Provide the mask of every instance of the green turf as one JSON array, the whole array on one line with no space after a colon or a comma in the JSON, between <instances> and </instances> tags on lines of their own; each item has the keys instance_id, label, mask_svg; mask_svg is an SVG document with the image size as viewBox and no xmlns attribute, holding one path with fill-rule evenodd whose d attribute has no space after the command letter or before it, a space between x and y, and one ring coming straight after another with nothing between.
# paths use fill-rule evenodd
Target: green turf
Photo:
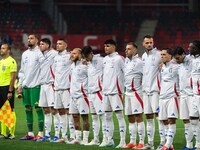
<instances>
[{"instance_id":1,"label":"green turf","mask_svg":"<svg viewBox=\"0 0 200 150\"><path fill-rule=\"evenodd\" d=\"M84 150L103 149L107 150L108 149L114 149L112 148L100 148L96 146L91 146L71 145L67 145L63 143L57 143L43 142L39 143L31 141L20 141L19 138L23 137L27 132L26 122L25 115L24 107L21 100L16 100L15 103L15 109L17 117L17 125L15 134L17 139L13 140L0 139L0 149L5 149L3 150L9 149L18 150L24 150L28 149L35 150L33 149L42 150L51 150L70 149L74 149L72 150L79 149ZM183 125L182 121L178 120L177 123L177 130L176 135L174 139L174 146L176 150L180 150L185 144L184 132ZM118 124L115 116L114 114L115 130L114 137L115 143L116 145L119 143L119 139ZM159 136L157 128L157 122L156 124L155 144L155 147L157 147L159 143ZM37 120L35 110L34 112L34 116L35 120L34 127L35 134L37 134L38 129L36 123ZM127 143L129 140L129 135L127 131ZM90 134L90 141L92 137L92 131ZM100 139L102 139L102 134L100 134ZM127 119L126 117L126 121L127 123Z\"/></svg>"}]
</instances>

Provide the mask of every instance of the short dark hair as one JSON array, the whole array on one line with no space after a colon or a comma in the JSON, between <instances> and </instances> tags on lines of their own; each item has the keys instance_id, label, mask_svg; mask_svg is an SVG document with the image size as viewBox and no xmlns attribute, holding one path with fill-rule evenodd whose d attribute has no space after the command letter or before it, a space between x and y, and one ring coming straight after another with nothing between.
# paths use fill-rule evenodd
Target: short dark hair
<instances>
[{"instance_id":1,"label":"short dark hair","mask_svg":"<svg viewBox=\"0 0 200 150\"><path fill-rule=\"evenodd\" d=\"M179 46L177 46L173 48L173 56L178 55L186 54L185 50L181 47Z\"/></svg>"},{"instance_id":2,"label":"short dark hair","mask_svg":"<svg viewBox=\"0 0 200 150\"><path fill-rule=\"evenodd\" d=\"M133 45L137 50L138 47L136 43L132 42L128 42L127 45Z\"/></svg>"},{"instance_id":3,"label":"short dark hair","mask_svg":"<svg viewBox=\"0 0 200 150\"><path fill-rule=\"evenodd\" d=\"M49 49L51 47L51 43L50 39L46 38L41 39L40 41L45 43L49 45Z\"/></svg>"},{"instance_id":4,"label":"short dark hair","mask_svg":"<svg viewBox=\"0 0 200 150\"><path fill-rule=\"evenodd\" d=\"M63 38L59 38L58 41L65 41L63 42L67 43L67 40Z\"/></svg>"},{"instance_id":5,"label":"short dark hair","mask_svg":"<svg viewBox=\"0 0 200 150\"><path fill-rule=\"evenodd\" d=\"M116 48L117 44L116 41L113 40L113 39L109 39L105 41L104 44L111 44L115 46Z\"/></svg>"},{"instance_id":6,"label":"short dark hair","mask_svg":"<svg viewBox=\"0 0 200 150\"><path fill-rule=\"evenodd\" d=\"M147 38L150 39L154 37L150 35L145 35L143 38L143 39Z\"/></svg>"},{"instance_id":7,"label":"short dark hair","mask_svg":"<svg viewBox=\"0 0 200 150\"><path fill-rule=\"evenodd\" d=\"M10 44L6 42L3 42L0 46L1 47L3 45L7 45L7 49L11 51L11 49L12 49Z\"/></svg>"},{"instance_id":8,"label":"short dark hair","mask_svg":"<svg viewBox=\"0 0 200 150\"><path fill-rule=\"evenodd\" d=\"M91 46L84 46L81 51L81 55L82 54L86 56L88 56L92 51L92 50Z\"/></svg>"},{"instance_id":9,"label":"short dark hair","mask_svg":"<svg viewBox=\"0 0 200 150\"><path fill-rule=\"evenodd\" d=\"M170 48L164 48L161 50L166 50L168 54L172 55L173 57L173 50Z\"/></svg>"},{"instance_id":10,"label":"short dark hair","mask_svg":"<svg viewBox=\"0 0 200 150\"><path fill-rule=\"evenodd\" d=\"M197 49L199 55L200 53L200 41L198 40L193 40L192 42L194 46L195 46L199 49Z\"/></svg>"}]
</instances>

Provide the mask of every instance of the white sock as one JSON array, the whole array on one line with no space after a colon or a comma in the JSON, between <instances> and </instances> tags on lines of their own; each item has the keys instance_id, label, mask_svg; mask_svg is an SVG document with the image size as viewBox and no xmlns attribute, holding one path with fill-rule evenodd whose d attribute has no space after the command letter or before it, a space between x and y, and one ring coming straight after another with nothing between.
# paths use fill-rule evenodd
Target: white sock
<instances>
[{"instance_id":1,"label":"white sock","mask_svg":"<svg viewBox=\"0 0 200 150\"><path fill-rule=\"evenodd\" d=\"M29 137L30 136L33 136L34 138L34 133L32 132L28 132Z\"/></svg>"},{"instance_id":2,"label":"white sock","mask_svg":"<svg viewBox=\"0 0 200 150\"><path fill-rule=\"evenodd\" d=\"M88 142L89 132L90 131L83 131L83 140Z\"/></svg>"},{"instance_id":3,"label":"white sock","mask_svg":"<svg viewBox=\"0 0 200 150\"><path fill-rule=\"evenodd\" d=\"M38 133L39 136L43 137L43 133L44 132L40 131Z\"/></svg>"},{"instance_id":4,"label":"white sock","mask_svg":"<svg viewBox=\"0 0 200 150\"><path fill-rule=\"evenodd\" d=\"M57 114L53 115L54 121L54 127L55 129L54 128L55 132L55 136L59 137L60 129L60 117L59 113L55 113Z\"/></svg>"},{"instance_id":5,"label":"white sock","mask_svg":"<svg viewBox=\"0 0 200 150\"><path fill-rule=\"evenodd\" d=\"M107 136L106 123L106 118L105 114L104 114L100 115L100 116L102 123L102 128L103 136L103 140L107 140Z\"/></svg>"},{"instance_id":6,"label":"white sock","mask_svg":"<svg viewBox=\"0 0 200 150\"><path fill-rule=\"evenodd\" d=\"M158 119L158 123L160 138L160 144L164 145L166 140L165 135L165 127L163 121L159 120Z\"/></svg>"},{"instance_id":7,"label":"white sock","mask_svg":"<svg viewBox=\"0 0 200 150\"><path fill-rule=\"evenodd\" d=\"M115 112L116 114L116 116L118 120L119 125L120 137L120 142L121 144L125 144L126 142L125 143L126 135L126 125L123 113L123 111L119 111Z\"/></svg>"},{"instance_id":8,"label":"white sock","mask_svg":"<svg viewBox=\"0 0 200 150\"><path fill-rule=\"evenodd\" d=\"M168 125L164 125L165 137L165 142L167 140L167 136L169 127Z\"/></svg>"},{"instance_id":9,"label":"white sock","mask_svg":"<svg viewBox=\"0 0 200 150\"><path fill-rule=\"evenodd\" d=\"M113 138L114 126L112 116L112 112L106 112L105 116L106 114L106 127L107 133L108 141L111 141Z\"/></svg>"},{"instance_id":10,"label":"white sock","mask_svg":"<svg viewBox=\"0 0 200 150\"><path fill-rule=\"evenodd\" d=\"M138 123L138 128L139 140L140 138L139 142L140 144L144 144L145 136L145 128L143 120L142 122Z\"/></svg>"},{"instance_id":11,"label":"white sock","mask_svg":"<svg viewBox=\"0 0 200 150\"><path fill-rule=\"evenodd\" d=\"M82 132L79 130L75 130L76 139L79 141L81 141L82 137Z\"/></svg>"},{"instance_id":12,"label":"white sock","mask_svg":"<svg viewBox=\"0 0 200 150\"><path fill-rule=\"evenodd\" d=\"M193 144L192 142L193 136L191 125L190 123L186 123L185 125L184 123L185 129L185 131L186 145L187 148L192 148L193 147L192 143Z\"/></svg>"},{"instance_id":13,"label":"white sock","mask_svg":"<svg viewBox=\"0 0 200 150\"><path fill-rule=\"evenodd\" d=\"M167 141L165 145L168 147L170 147L172 145L174 136L175 136L176 130L176 124L169 124L169 128L168 132Z\"/></svg>"},{"instance_id":14,"label":"white sock","mask_svg":"<svg viewBox=\"0 0 200 150\"><path fill-rule=\"evenodd\" d=\"M100 124L100 122L99 115L92 115L92 122L93 128L94 138L95 140L99 140Z\"/></svg>"},{"instance_id":15,"label":"white sock","mask_svg":"<svg viewBox=\"0 0 200 150\"><path fill-rule=\"evenodd\" d=\"M45 136L50 136L51 127L52 123L52 117L51 113L47 113L49 114L45 114L44 117L45 117L44 122L45 132Z\"/></svg>"},{"instance_id":16,"label":"white sock","mask_svg":"<svg viewBox=\"0 0 200 150\"><path fill-rule=\"evenodd\" d=\"M190 120L193 130L193 133L196 140L196 144L195 147L200 148L200 131L199 124L199 120L195 119L196 120Z\"/></svg>"},{"instance_id":17,"label":"white sock","mask_svg":"<svg viewBox=\"0 0 200 150\"><path fill-rule=\"evenodd\" d=\"M68 115L69 127L70 133L70 137L71 139L75 139L75 133L74 120L72 115Z\"/></svg>"},{"instance_id":18,"label":"white sock","mask_svg":"<svg viewBox=\"0 0 200 150\"><path fill-rule=\"evenodd\" d=\"M62 136L62 137L66 137L67 133L67 129L68 123L67 114L63 114L65 115L60 115L60 125Z\"/></svg>"},{"instance_id":19,"label":"white sock","mask_svg":"<svg viewBox=\"0 0 200 150\"><path fill-rule=\"evenodd\" d=\"M154 140L155 128L155 124L154 119L147 119L147 131L148 143L152 145L154 144Z\"/></svg>"},{"instance_id":20,"label":"white sock","mask_svg":"<svg viewBox=\"0 0 200 150\"><path fill-rule=\"evenodd\" d=\"M130 139L130 143L135 144L136 144L137 128L137 123L129 123L129 129Z\"/></svg>"}]
</instances>

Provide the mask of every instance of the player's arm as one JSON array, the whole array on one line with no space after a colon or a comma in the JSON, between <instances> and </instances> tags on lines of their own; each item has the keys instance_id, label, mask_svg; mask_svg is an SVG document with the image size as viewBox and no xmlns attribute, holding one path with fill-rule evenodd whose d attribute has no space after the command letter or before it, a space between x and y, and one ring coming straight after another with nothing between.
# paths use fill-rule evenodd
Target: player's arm
<instances>
[{"instance_id":1,"label":"player's arm","mask_svg":"<svg viewBox=\"0 0 200 150\"><path fill-rule=\"evenodd\" d=\"M11 81L10 82L9 89L7 97L9 100L13 95L14 85L16 78L16 72L12 72L10 73Z\"/></svg>"}]
</instances>

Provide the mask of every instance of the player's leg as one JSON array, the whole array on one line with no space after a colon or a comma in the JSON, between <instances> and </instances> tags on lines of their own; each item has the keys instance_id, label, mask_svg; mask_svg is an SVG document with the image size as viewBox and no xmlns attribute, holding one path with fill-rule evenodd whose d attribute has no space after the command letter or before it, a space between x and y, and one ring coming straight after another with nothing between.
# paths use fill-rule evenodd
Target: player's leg
<instances>
[{"instance_id":1,"label":"player's leg","mask_svg":"<svg viewBox=\"0 0 200 150\"><path fill-rule=\"evenodd\" d=\"M26 121L28 130L28 134L21 138L19 139L22 140L32 140L34 139L33 124L33 110L30 97L30 90L31 92L30 88L23 88L23 104L25 105Z\"/></svg>"},{"instance_id":2,"label":"player's leg","mask_svg":"<svg viewBox=\"0 0 200 150\"><path fill-rule=\"evenodd\" d=\"M113 111L115 111L116 116L118 120L119 126L120 137L120 141L119 145L115 148L119 148L126 145L126 125L123 112L123 103L122 96L117 94L111 96L110 94L110 99L111 99L110 103L112 102L111 106Z\"/></svg>"},{"instance_id":3,"label":"player's leg","mask_svg":"<svg viewBox=\"0 0 200 150\"><path fill-rule=\"evenodd\" d=\"M150 98L151 96L145 93L143 93L144 110L144 113L146 117L146 128L147 132L148 144L147 143L146 147L153 147L154 145L154 139L155 129L154 114L152 109L151 106L150 100L151 100Z\"/></svg>"},{"instance_id":4,"label":"player's leg","mask_svg":"<svg viewBox=\"0 0 200 150\"><path fill-rule=\"evenodd\" d=\"M179 106L180 119L183 120L185 132L186 146L184 148L192 149L193 147L193 141L192 143L193 135L192 126L191 126L189 118L189 112L191 100L188 95L187 97L185 96L181 96L180 99L180 108Z\"/></svg>"},{"instance_id":5,"label":"player's leg","mask_svg":"<svg viewBox=\"0 0 200 150\"><path fill-rule=\"evenodd\" d=\"M128 117L129 124L129 128L130 142L121 148L134 148L136 145L137 128L137 123L135 121L135 117L132 111L132 107L131 102L133 100L132 97L134 96L130 96L126 95L125 98L125 115L129 116Z\"/></svg>"},{"instance_id":6,"label":"player's leg","mask_svg":"<svg viewBox=\"0 0 200 150\"><path fill-rule=\"evenodd\" d=\"M114 146L113 135L114 129L114 125L112 115L112 110L108 95L104 95L103 104L103 109L105 112L106 129L107 133L107 142L102 141L102 142L99 146L99 147L112 146L112 147Z\"/></svg>"},{"instance_id":7,"label":"player's leg","mask_svg":"<svg viewBox=\"0 0 200 150\"><path fill-rule=\"evenodd\" d=\"M37 121L38 125L38 130L39 128L38 134L35 139L36 140L38 140L42 138L43 137L44 125L44 113L42 108L38 106L39 102L40 92L40 86L36 86L38 87L31 88L30 91L31 106L35 106L35 108L37 116L38 122Z\"/></svg>"}]
</instances>

